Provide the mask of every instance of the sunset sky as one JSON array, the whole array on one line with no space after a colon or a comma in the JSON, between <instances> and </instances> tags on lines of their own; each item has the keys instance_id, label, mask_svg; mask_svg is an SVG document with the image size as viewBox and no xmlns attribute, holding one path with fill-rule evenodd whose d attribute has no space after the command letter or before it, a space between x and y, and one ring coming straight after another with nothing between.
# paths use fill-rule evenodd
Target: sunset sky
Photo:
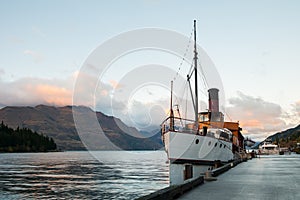
<instances>
[{"instance_id":1,"label":"sunset sky","mask_svg":"<svg viewBox=\"0 0 300 200\"><path fill-rule=\"evenodd\" d=\"M0 0L0 92L0 107L44 104L60 106L73 104L74 85L83 64L95 48L115 36L132 30L152 27L174 31L189 37L191 33L194 19L197 19L198 42L214 63L222 79L226 101L226 114L232 121L239 121L244 131L244 135L257 139L263 139L268 135L298 125L300 121L300 95L298 82L300 74L300 0L261 0L243 1L237 0L217 1L172 1L150 0L115 1L81 0ZM166 65L176 71L182 60L163 52L137 52L123 57L111 67L103 77L97 77L101 89L95 102L87 102L83 96L81 103L110 115L115 114L130 125L142 125L147 119L143 115L150 115L153 123L158 125L162 117L161 111L168 108L166 97L167 90L154 85L143 90L135 89L130 98L135 101L125 102L118 98L116 102L122 112L113 113L106 109L110 106L113 93L119 89L126 91L126 84L120 84L118 79L138 65L148 65L154 59L153 63ZM145 109L149 106L161 104L162 108Z\"/></svg>"}]
</instances>

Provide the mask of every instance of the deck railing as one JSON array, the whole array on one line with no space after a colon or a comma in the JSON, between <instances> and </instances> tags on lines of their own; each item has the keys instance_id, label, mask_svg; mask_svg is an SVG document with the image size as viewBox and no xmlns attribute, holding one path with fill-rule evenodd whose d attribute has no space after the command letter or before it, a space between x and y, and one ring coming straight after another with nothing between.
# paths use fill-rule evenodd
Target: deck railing
<instances>
[{"instance_id":1,"label":"deck railing","mask_svg":"<svg viewBox=\"0 0 300 200\"><path fill-rule=\"evenodd\" d=\"M168 117L163 121L161 125L162 133L163 134L169 131L172 131L176 132L180 131L181 132L192 133L196 133L195 126L195 122L196 121L187 119L176 117ZM170 127L170 124L172 125L174 126ZM172 121L174 122L171 122Z\"/></svg>"},{"instance_id":2,"label":"deck railing","mask_svg":"<svg viewBox=\"0 0 300 200\"><path fill-rule=\"evenodd\" d=\"M169 117L165 119L161 125L161 131L162 135L170 131L175 132L180 132L193 134L197 134L215 138L226 141L232 141L232 137L234 137L230 131L229 130L229 134L228 131L220 130L219 127L215 127L211 125L212 124L208 125L209 127L214 129L215 128L215 130L209 130L200 129L197 131L195 127L195 121L193 120L176 117ZM199 122L202 123L206 123L204 122Z\"/></svg>"}]
</instances>

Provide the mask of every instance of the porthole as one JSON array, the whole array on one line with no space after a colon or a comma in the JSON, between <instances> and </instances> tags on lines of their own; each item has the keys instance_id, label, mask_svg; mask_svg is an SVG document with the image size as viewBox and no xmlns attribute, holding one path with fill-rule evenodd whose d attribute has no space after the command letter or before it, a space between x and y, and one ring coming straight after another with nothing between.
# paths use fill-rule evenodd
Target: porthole
<instances>
[{"instance_id":1,"label":"porthole","mask_svg":"<svg viewBox=\"0 0 300 200\"><path fill-rule=\"evenodd\" d=\"M224 145L224 148L226 148L226 145Z\"/></svg>"},{"instance_id":2,"label":"porthole","mask_svg":"<svg viewBox=\"0 0 300 200\"><path fill-rule=\"evenodd\" d=\"M199 139L196 139L195 143L198 144L199 143Z\"/></svg>"},{"instance_id":3,"label":"porthole","mask_svg":"<svg viewBox=\"0 0 300 200\"><path fill-rule=\"evenodd\" d=\"M208 146L212 145L211 144L211 141L209 141Z\"/></svg>"},{"instance_id":4,"label":"porthole","mask_svg":"<svg viewBox=\"0 0 300 200\"><path fill-rule=\"evenodd\" d=\"M222 146L222 144L220 144L220 149Z\"/></svg>"},{"instance_id":5,"label":"porthole","mask_svg":"<svg viewBox=\"0 0 300 200\"><path fill-rule=\"evenodd\" d=\"M217 145L217 143L215 143L215 148Z\"/></svg>"}]
</instances>

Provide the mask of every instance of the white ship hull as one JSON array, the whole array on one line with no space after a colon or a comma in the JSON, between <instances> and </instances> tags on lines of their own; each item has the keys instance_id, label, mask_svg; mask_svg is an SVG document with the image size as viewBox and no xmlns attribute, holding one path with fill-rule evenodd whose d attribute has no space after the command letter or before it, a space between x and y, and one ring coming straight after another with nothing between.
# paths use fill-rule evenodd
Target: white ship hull
<instances>
[{"instance_id":1,"label":"white ship hull","mask_svg":"<svg viewBox=\"0 0 300 200\"><path fill-rule=\"evenodd\" d=\"M259 147L259 154L262 155L272 155L279 154L280 149L279 149L278 145L272 144L272 141L266 141L261 145Z\"/></svg>"},{"instance_id":2,"label":"white ship hull","mask_svg":"<svg viewBox=\"0 0 300 200\"><path fill-rule=\"evenodd\" d=\"M198 135L187 133L167 131L163 136L165 147L166 152L167 152L170 163L176 163L180 164L189 163L195 165L214 165L215 161L228 162L233 160L234 156L232 150L232 143L227 141L222 140L207 136Z\"/></svg>"}]
</instances>

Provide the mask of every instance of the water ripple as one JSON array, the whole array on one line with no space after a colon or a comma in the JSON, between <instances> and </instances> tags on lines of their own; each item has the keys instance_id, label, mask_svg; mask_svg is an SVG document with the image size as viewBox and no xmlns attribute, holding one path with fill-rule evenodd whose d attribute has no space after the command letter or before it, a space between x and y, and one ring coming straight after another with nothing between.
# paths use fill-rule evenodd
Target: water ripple
<instances>
[{"instance_id":1,"label":"water ripple","mask_svg":"<svg viewBox=\"0 0 300 200\"><path fill-rule=\"evenodd\" d=\"M146 160L143 152L128 155L121 152L113 152L108 151L104 152L93 152L101 159L102 163L95 159L87 152L62 152L52 153L0 154L0 199L132 199L152 192L167 186L168 182L168 168L165 162L166 157L164 152L155 152L151 154L147 153Z\"/></svg>"}]
</instances>

